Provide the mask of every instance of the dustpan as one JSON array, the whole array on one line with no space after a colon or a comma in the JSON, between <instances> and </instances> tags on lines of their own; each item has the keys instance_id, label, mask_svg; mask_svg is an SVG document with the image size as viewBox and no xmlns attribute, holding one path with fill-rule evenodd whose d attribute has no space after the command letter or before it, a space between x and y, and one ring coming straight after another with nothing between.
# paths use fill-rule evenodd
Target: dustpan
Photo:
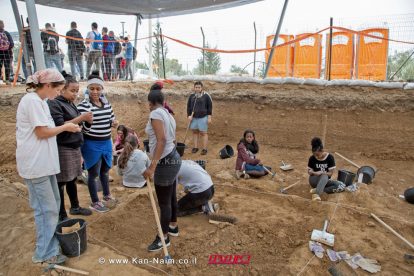
<instances>
[{"instance_id":1,"label":"dustpan","mask_svg":"<svg viewBox=\"0 0 414 276\"><path fill-rule=\"evenodd\" d=\"M280 166L280 169L284 171L294 170L292 169L294 169L292 165L290 164L285 164L283 160L282 162L282 166Z\"/></svg>"},{"instance_id":2,"label":"dustpan","mask_svg":"<svg viewBox=\"0 0 414 276\"><path fill-rule=\"evenodd\" d=\"M322 231L320 230L314 229L311 235L311 239L312 241L316 241L329 246L333 247L334 245L334 235L327 232L326 231L328 225L328 221L326 220L325 219L324 227Z\"/></svg>"}]
</instances>

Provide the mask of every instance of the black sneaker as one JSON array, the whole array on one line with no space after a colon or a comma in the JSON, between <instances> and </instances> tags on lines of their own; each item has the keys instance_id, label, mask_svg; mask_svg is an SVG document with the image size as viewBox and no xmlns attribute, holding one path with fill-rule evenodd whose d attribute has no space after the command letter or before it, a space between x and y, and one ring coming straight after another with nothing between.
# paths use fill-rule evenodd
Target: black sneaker
<instances>
[{"instance_id":1,"label":"black sneaker","mask_svg":"<svg viewBox=\"0 0 414 276\"><path fill-rule=\"evenodd\" d=\"M70 214L73 215L77 215L88 216L92 214L92 211L89 209L84 208L80 207L76 208L70 208Z\"/></svg>"},{"instance_id":2,"label":"black sneaker","mask_svg":"<svg viewBox=\"0 0 414 276\"><path fill-rule=\"evenodd\" d=\"M207 149L203 149L201 152L201 155L207 155L208 151Z\"/></svg>"},{"instance_id":3,"label":"black sneaker","mask_svg":"<svg viewBox=\"0 0 414 276\"><path fill-rule=\"evenodd\" d=\"M192 148L192 152L191 150L192 153L197 153L199 149L197 148Z\"/></svg>"},{"instance_id":4,"label":"black sneaker","mask_svg":"<svg viewBox=\"0 0 414 276\"><path fill-rule=\"evenodd\" d=\"M168 234L175 237L179 236L179 230L177 225L175 228L173 228L169 226Z\"/></svg>"},{"instance_id":5,"label":"black sneaker","mask_svg":"<svg viewBox=\"0 0 414 276\"><path fill-rule=\"evenodd\" d=\"M155 239L152 244L148 246L148 251L153 252L161 250L163 248L161 240L159 236L157 235ZM170 246L170 241L168 236L166 240L165 238L165 242L167 247Z\"/></svg>"}]
</instances>

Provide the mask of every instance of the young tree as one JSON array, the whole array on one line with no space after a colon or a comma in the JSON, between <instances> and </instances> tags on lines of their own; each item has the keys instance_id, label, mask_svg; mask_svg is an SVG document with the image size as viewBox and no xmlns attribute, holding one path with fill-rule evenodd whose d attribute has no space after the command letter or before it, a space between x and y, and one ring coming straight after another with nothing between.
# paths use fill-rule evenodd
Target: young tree
<instances>
[{"instance_id":1,"label":"young tree","mask_svg":"<svg viewBox=\"0 0 414 276\"><path fill-rule=\"evenodd\" d=\"M204 62L205 70L205 74L216 74L221 68L221 59L219 53L207 51L204 51L205 58ZM203 57L202 57L198 59L198 66L194 69L194 73L199 75L203 74ZM207 42L206 48L210 48L208 43ZM200 52L203 54L203 51Z\"/></svg>"},{"instance_id":2,"label":"young tree","mask_svg":"<svg viewBox=\"0 0 414 276\"><path fill-rule=\"evenodd\" d=\"M153 65L151 66L155 67L155 72L157 73L158 77L162 77L164 76L163 72L162 55L161 40L160 36L161 30L161 25L159 21L158 20L155 26L154 25L154 29L153 36L155 37L155 41L152 44L152 51ZM168 51L167 43L164 39L162 44L164 53L164 58L167 59L167 55ZM149 51L147 47L145 52L149 53Z\"/></svg>"},{"instance_id":3,"label":"young tree","mask_svg":"<svg viewBox=\"0 0 414 276\"><path fill-rule=\"evenodd\" d=\"M236 65L231 65L230 72L233 73L242 74L246 74L247 72L248 71L244 70L240 67Z\"/></svg>"},{"instance_id":4,"label":"young tree","mask_svg":"<svg viewBox=\"0 0 414 276\"><path fill-rule=\"evenodd\" d=\"M394 80L400 79L401 80L410 81L414 80L414 55L410 57L412 51L408 51L400 52L395 51L394 54L389 56L388 59L388 63L387 67L388 77L390 77L403 65L403 66L399 72L395 75ZM404 65L402 64L406 62Z\"/></svg>"}]
</instances>

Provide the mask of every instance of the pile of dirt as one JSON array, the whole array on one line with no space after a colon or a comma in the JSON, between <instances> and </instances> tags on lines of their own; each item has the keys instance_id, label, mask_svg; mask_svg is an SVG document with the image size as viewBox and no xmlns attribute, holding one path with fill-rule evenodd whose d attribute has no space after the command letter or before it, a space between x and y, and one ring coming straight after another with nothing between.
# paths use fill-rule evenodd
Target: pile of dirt
<instances>
[{"instance_id":1,"label":"pile of dirt","mask_svg":"<svg viewBox=\"0 0 414 276\"><path fill-rule=\"evenodd\" d=\"M410 241L414 241L414 207L397 197L414 184L414 127L412 120L414 113L413 91L350 87L320 87L305 85L263 85L244 83L229 84L205 82L205 87L213 97L213 120L209 130L209 153L204 157L186 150L184 158L194 160L203 159L216 187L214 200L220 204L220 213L236 216L239 221L236 225L209 224L206 215L199 214L179 219L180 236L171 238L170 254L176 259L196 259L196 264L157 265L99 264L99 258L161 258L163 253L149 253L145 250L157 233L154 218L146 188L140 190L123 188L119 177L111 170L115 181L111 183L111 191L120 202L116 208L105 214L94 214L86 219L88 223L88 250L79 258L71 258L67 266L90 271L92 275L141 275L145 273L160 275L167 273L175 275L271 275L280 274L327 275L330 260L314 258L307 246L312 229L321 229L326 218L331 220L329 231L335 235L335 251L346 250L352 254L359 252L364 256L378 260L382 267L382 275L411 275L413 267L403 261L403 255L409 251L408 247L372 219L368 214L375 213ZM0 205L2 224L0 235L0 274L41 274L41 268L31 263L34 241L34 222L24 185L17 175L15 164L15 120L16 106L24 91L19 88L0 97L2 132L0 154ZM323 202L311 202L306 170L311 138L322 133L322 123L324 115L328 115L327 149L332 152L337 151L361 165L374 165L378 170L373 184L363 186L356 192L322 196ZM274 179L267 176L260 179L236 180L234 176L235 158L220 159L218 153L227 143L235 149L246 127L254 129L260 145L259 158L278 173ZM105 88L118 120L138 131L145 127L149 113L146 97L150 83L139 84L115 83ZM174 110L177 123L177 140L182 141L187 126L186 111L186 100L193 84L189 82L178 82L172 86L166 85L167 100ZM247 254L252 257L249 265L208 265L210 254ZM86 185L77 185L82 207L89 204L89 194ZM336 157L337 167L356 172L356 168ZM282 160L293 165L296 170L285 172L278 169ZM279 190L297 181L301 182L288 191L288 195L281 194ZM190 138L186 144L192 147Z\"/></svg>"}]
</instances>

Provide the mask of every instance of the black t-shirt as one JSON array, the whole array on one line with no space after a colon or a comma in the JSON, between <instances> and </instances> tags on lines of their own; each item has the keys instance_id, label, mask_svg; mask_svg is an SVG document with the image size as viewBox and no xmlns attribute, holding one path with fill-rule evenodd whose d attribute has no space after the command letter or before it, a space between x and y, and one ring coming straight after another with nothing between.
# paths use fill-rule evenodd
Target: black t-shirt
<instances>
[{"instance_id":1,"label":"black t-shirt","mask_svg":"<svg viewBox=\"0 0 414 276\"><path fill-rule=\"evenodd\" d=\"M308 164L308 168L309 168L316 172L320 171L325 172L329 172L327 171L332 170L336 168L334 156L332 154L328 153L324 160L318 160L313 154L309 159Z\"/></svg>"}]
</instances>

